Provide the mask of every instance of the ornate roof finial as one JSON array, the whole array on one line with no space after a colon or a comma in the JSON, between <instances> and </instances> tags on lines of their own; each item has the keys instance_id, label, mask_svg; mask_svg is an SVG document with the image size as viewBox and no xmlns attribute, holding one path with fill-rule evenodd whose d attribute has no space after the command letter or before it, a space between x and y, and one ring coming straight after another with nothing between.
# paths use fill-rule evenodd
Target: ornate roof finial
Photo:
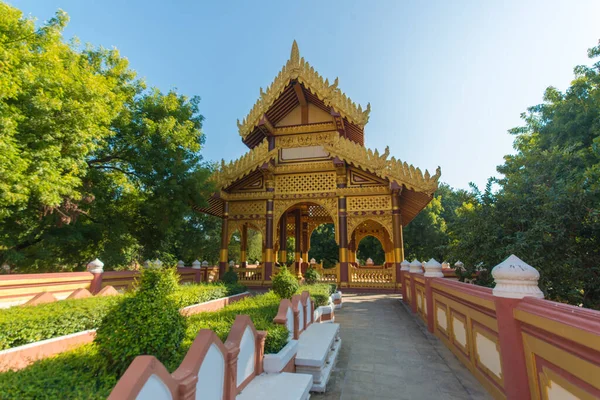
<instances>
[{"instance_id":1,"label":"ornate roof finial","mask_svg":"<svg viewBox=\"0 0 600 400\"><path fill-rule=\"evenodd\" d=\"M291 51L290 60L291 63L294 64L299 64L300 58L298 46L296 40L294 40L293 43Z\"/></svg>"}]
</instances>

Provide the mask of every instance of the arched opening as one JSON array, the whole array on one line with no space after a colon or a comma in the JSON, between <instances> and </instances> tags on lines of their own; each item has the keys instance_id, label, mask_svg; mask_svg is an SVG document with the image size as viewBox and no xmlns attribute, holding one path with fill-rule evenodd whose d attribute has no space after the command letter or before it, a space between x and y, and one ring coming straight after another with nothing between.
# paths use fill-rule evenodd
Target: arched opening
<instances>
[{"instance_id":1,"label":"arched opening","mask_svg":"<svg viewBox=\"0 0 600 400\"><path fill-rule=\"evenodd\" d=\"M285 203L285 210L275 211L274 215L276 223L274 246L276 253L276 266L287 265L300 276L308 267L311 258L315 258L318 264L321 259L329 266L335 266L338 251L335 235L335 218L337 218L337 209L332 209L331 202L320 203L317 199L313 202ZM326 255L318 252L321 238L318 233L319 243L312 242L312 234L316 230L322 235L333 237L333 247L329 241L328 246L334 249ZM316 254L313 246L317 246ZM313 247L313 253L308 253ZM319 228L325 224L326 228Z\"/></svg>"},{"instance_id":2,"label":"arched opening","mask_svg":"<svg viewBox=\"0 0 600 400\"><path fill-rule=\"evenodd\" d=\"M335 240L334 223L328 223L326 224L320 224L314 228L310 236L309 260L314 258L318 263L322 263L324 268L333 268L338 261L339 255L339 247Z\"/></svg>"},{"instance_id":3,"label":"arched opening","mask_svg":"<svg viewBox=\"0 0 600 400\"><path fill-rule=\"evenodd\" d=\"M366 219L358 224L354 230L350 233L349 252L349 262L356 267L363 266L376 266L389 267L394 263L393 244L391 238L391 233L380 223L370 219ZM366 261L370 258L372 263Z\"/></svg>"},{"instance_id":4,"label":"arched opening","mask_svg":"<svg viewBox=\"0 0 600 400\"><path fill-rule=\"evenodd\" d=\"M379 238L374 236L368 235L363 237L360 241L358 245L356 254L359 265L367 265L367 260L371 259L374 265L383 265L385 262L385 251L381 242Z\"/></svg>"},{"instance_id":5,"label":"arched opening","mask_svg":"<svg viewBox=\"0 0 600 400\"><path fill-rule=\"evenodd\" d=\"M262 263L264 256L264 239L262 233L254 226L248 223L233 227L228 246L228 254L229 262L233 261L235 267L257 266Z\"/></svg>"}]
</instances>

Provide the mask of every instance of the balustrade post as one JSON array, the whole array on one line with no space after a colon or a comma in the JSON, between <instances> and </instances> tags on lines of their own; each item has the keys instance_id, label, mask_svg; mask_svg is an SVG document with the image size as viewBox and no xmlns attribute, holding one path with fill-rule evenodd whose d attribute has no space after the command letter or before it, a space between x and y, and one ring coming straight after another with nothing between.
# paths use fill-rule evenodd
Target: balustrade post
<instances>
[{"instance_id":1,"label":"balustrade post","mask_svg":"<svg viewBox=\"0 0 600 400\"><path fill-rule=\"evenodd\" d=\"M439 262L432 258L427 262L425 264L425 272L424 276L425 280L425 297L427 317L427 323L429 332L434 333L434 309L432 287L431 288L432 281L436 278L443 278L444 276L442 272L442 266Z\"/></svg>"},{"instance_id":2,"label":"balustrade post","mask_svg":"<svg viewBox=\"0 0 600 400\"><path fill-rule=\"evenodd\" d=\"M348 287L350 280L349 276L348 257L347 217L346 206L346 199L343 195L338 198L338 206L339 248L339 257L340 279L341 287Z\"/></svg>"},{"instance_id":3,"label":"balustrade post","mask_svg":"<svg viewBox=\"0 0 600 400\"><path fill-rule=\"evenodd\" d=\"M104 263L97 258L96 259L87 264L87 270L93 275L92 280L90 284L90 292L93 294L97 294L101 290L102 282L103 269Z\"/></svg>"},{"instance_id":4,"label":"balustrade post","mask_svg":"<svg viewBox=\"0 0 600 400\"><path fill-rule=\"evenodd\" d=\"M530 399L530 390L522 336L519 322L514 317L514 309L520 303L521 299L527 296L541 298L545 297L538 286L539 274L537 270L515 256L512 255L492 269L492 275L496 284L493 291L498 329L498 334L500 349L502 373L504 380L504 387L508 399Z\"/></svg>"},{"instance_id":5,"label":"balustrade post","mask_svg":"<svg viewBox=\"0 0 600 400\"><path fill-rule=\"evenodd\" d=\"M410 264L407 260L403 260L401 263L400 274L401 287L402 295L402 299L405 304L408 304L408 300L406 286L406 274L408 274L410 269Z\"/></svg>"},{"instance_id":6,"label":"balustrade post","mask_svg":"<svg viewBox=\"0 0 600 400\"><path fill-rule=\"evenodd\" d=\"M400 211L400 190L392 190L392 209L393 243L393 258L395 274L395 288L397 289L399 283L402 287L401 263L404 258L403 242L402 219ZM403 292L404 296L405 292Z\"/></svg>"},{"instance_id":7,"label":"balustrade post","mask_svg":"<svg viewBox=\"0 0 600 400\"><path fill-rule=\"evenodd\" d=\"M410 271L409 271L411 278L411 288L410 286L411 300L410 305L413 313L417 313L417 296L415 286L415 281L414 276L423 274L422 267L422 263L415 259L410 264Z\"/></svg>"}]
</instances>

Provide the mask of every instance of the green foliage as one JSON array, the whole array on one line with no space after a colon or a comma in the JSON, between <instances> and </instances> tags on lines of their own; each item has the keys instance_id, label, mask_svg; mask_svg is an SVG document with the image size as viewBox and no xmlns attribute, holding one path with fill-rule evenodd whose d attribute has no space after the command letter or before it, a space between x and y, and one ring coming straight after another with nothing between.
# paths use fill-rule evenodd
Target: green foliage
<instances>
[{"instance_id":1,"label":"green foliage","mask_svg":"<svg viewBox=\"0 0 600 400\"><path fill-rule=\"evenodd\" d=\"M337 244L335 241L334 224L322 224L313 231L310 241L311 245L309 252L309 259L315 258L317 261L323 260L323 268L330 268L335 267L339 257L339 249Z\"/></svg>"},{"instance_id":2,"label":"green foliage","mask_svg":"<svg viewBox=\"0 0 600 400\"><path fill-rule=\"evenodd\" d=\"M367 236L362 239L358 245L357 252L357 257L364 262L369 258L371 258L375 265L383 265L385 261L385 253L382 245L380 241L376 238L372 236Z\"/></svg>"},{"instance_id":3,"label":"green foliage","mask_svg":"<svg viewBox=\"0 0 600 400\"><path fill-rule=\"evenodd\" d=\"M284 298L291 299L292 295L297 291L299 286L297 278L285 267L281 267L278 273L272 277L272 288L273 292L277 294L280 298Z\"/></svg>"},{"instance_id":4,"label":"green foliage","mask_svg":"<svg viewBox=\"0 0 600 400\"><path fill-rule=\"evenodd\" d=\"M34 306L0 309L0 350L6 349L38 341L91 329L97 328L108 311L121 299L112 297L92 297L84 299L67 300ZM226 285L219 283L209 284L203 283L182 286L178 286L175 292L171 292L171 289L163 289L162 293L170 293L169 297L176 303L178 308L237 294L246 291L246 287L242 285ZM170 286L170 283L162 283L158 285ZM173 282L173 276L168 280ZM145 280L143 286L148 286Z\"/></svg>"},{"instance_id":5,"label":"green foliage","mask_svg":"<svg viewBox=\"0 0 600 400\"><path fill-rule=\"evenodd\" d=\"M7 399L106 399L116 384L119 376L115 373L108 371L105 360L94 344L88 344L50 358L41 360L22 370L0 373L0 398Z\"/></svg>"},{"instance_id":6,"label":"green foliage","mask_svg":"<svg viewBox=\"0 0 600 400\"><path fill-rule=\"evenodd\" d=\"M241 293L246 291L246 286L236 284L210 283L203 283L201 284L195 284L180 286L176 292L172 293L169 297L181 308L196 304L205 302Z\"/></svg>"},{"instance_id":7,"label":"green foliage","mask_svg":"<svg viewBox=\"0 0 600 400\"><path fill-rule=\"evenodd\" d=\"M328 304L330 295L336 290L332 290L332 285L323 283L318 284L309 284L301 285L297 290L295 294L300 294L304 291L308 291L315 304L315 307L324 306ZM333 285L334 287L337 285Z\"/></svg>"},{"instance_id":8,"label":"green foliage","mask_svg":"<svg viewBox=\"0 0 600 400\"><path fill-rule=\"evenodd\" d=\"M20 307L13 307L0 310L0 350L11 348L38 341L96 328L108 311L117 301L117 297L92 297L84 299L67 300L34 306Z\"/></svg>"},{"instance_id":9,"label":"green foliage","mask_svg":"<svg viewBox=\"0 0 600 400\"><path fill-rule=\"evenodd\" d=\"M175 293L179 287L179 276L174 268L144 268L141 273L135 287L137 291L143 293L148 296L165 297Z\"/></svg>"},{"instance_id":10,"label":"green foliage","mask_svg":"<svg viewBox=\"0 0 600 400\"><path fill-rule=\"evenodd\" d=\"M307 284L314 284L318 282L320 278L320 276L316 269L309 267L304 274L304 278Z\"/></svg>"},{"instance_id":11,"label":"green foliage","mask_svg":"<svg viewBox=\"0 0 600 400\"><path fill-rule=\"evenodd\" d=\"M103 260L107 269L125 268L149 257L218 260L218 248L213 245L220 235L220 220L193 211L189 204L204 206L206 196L214 190L206 181L211 169L203 163L199 152L204 141L198 98L188 98L173 91L162 93L155 89L147 89L117 50L70 45L64 42L62 33L69 19L62 11L37 30L34 21L6 3L0 3L0 36L3 72L0 76L0 185L0 264L8 262L14 272L30 272L83 269L87 261L97 257Z\"/></svg>"},{"instance_id":12,"label":"green foliage","mask_svg":"<svg viewBox=\"0 0 600 400\"><path fill-rule=\"evenodd\" d=\"M226 284L236 284L238 281L238 276L233 267L229 267L227 271L223 276L221 280Z\"/></svg>"},{"instance_id":13,"label":"green foliage","mask_svg":"<svg viewBox=\"0 0 600 400\"><path fill-rule=\"evenodd\" d=\"M225 341L233 324L237 315L249 315L257 329L267 331L267 335L265 345L265 354L276 353L284 347L288 341L288 333L286 328L281 325L274 324L273 320L277 314L280 299L274 292L269 292L265 294L246 298L215 312L209 312L193 315L188 318L188 326L186 336L182 348L182 353L185 353L197 335L199 329L211 329L219 336L222 341Z\"/></svg>"},{"instance_id":14,"label":"green foliage","mask_svg":"<svg viewBox=\"0 0 600 400\"><path fill-rule=\"evenodd\" d=\"M95 341L99 348L100 353L105 357L111 370L120 373L124 372L136 356L143 354L155 356L165 364L176 357L185 334L186 323L184 317L180 314L177 302L168 296L175 292L172 287L173 275L170 269L146 269L142 275L137 291L131 296L123 296L122 300L105 316L97 330Z\"/></svg>"}]
</instances>

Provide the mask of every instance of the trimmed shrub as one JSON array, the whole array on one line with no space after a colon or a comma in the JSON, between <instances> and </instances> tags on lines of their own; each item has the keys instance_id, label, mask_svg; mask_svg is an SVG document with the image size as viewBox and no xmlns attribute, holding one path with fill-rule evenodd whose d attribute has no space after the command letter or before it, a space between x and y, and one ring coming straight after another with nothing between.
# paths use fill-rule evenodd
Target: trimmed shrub
<instances>
[{"instance_id":1,"label":"trimmed shrub","mask_svg":"<svg viewBox=\"0 0 600 400\"><path fill-rule=\"evenodd\" d=\"M332 288L330 284L320 283L322 284L301 285L296 292L296 294L299 294L306 290L310 293L310 295L314 302L316 307L321 306L326 306L329 302L329 298L332 293Z\"/></svg>"},{"instance_id":2,"label":"trimmed shrub","mask_svg":"<svg viewBox=\"0 0 600 400\"><path fill-rule=\"evenodd\" d=\"M304 275L305 282L308 284L313 284L317 283L320 279L320 276L316 269L309 267L306 271Z\"/></svg>"},{"instance_id":3,"label":"trimmed shrub","mask_svg":"<svg viewBox=\"0 0 600 400\"><path fill-rule=\"evenodd\" d=\"M17 371L8 371L0 374L0 398L6 399L106 399L118 380L118 375L107 370L105 360L98 352L97 347L93 344L88 344L50 358L38 361L24 369Z\"/></svg>"},{"instance_id":4,"label":"trimmed shrub","mask_svg":"<svg viewBox=\"0 0 600 400\"><path fill-rule=\"evenodd\" d=\"M238 280L238 276L236 272L234 271L233 267L228 267L230 268L226 271L221 280L226 284L237 284Z\"/></svg>"},{"instance_id":5,"label":"trimmed shrub","mask_svg":"<svg viewBox=\"0 0 600 400\"><path fill-rule=\"evenodd\" d=\"M282 267L276 275L272 279L272 291L276 294L281 298L285 298L290 299L295 294L299 287L298 281L296 277L291 274L287 267Z\"/></svg>"},{"instance_id":6,"label":"trimmed shrub","mask_svg":"<svg viewBox=\"0 0 600 400\"><path fill-rule=\"evenodd\" d=\"M201 284L193 284L179 287L176 291L168 296L176 302L179 308L181 308L196 304L245 292L247 288L243 285L236 284L228 285L221 283L206 283Z\"/></svg>"},{"instance_id":7,"label":"trimmed shrub","mask_svg":"<svg viewBox=\"0 0 600 400\"><path fill-rule=\"evenodd\" d=\"M265 343L265 353L277 353L288 343L288 332L286 327L273 323L273 320L277 314L280 298L271 291L265 294L246 298L215 312L209 312L201 313L188 317L188 326L186 336L182 348L182 358L185 353L197 335L200 329L211 329L219 336L222 341L225 341L234 322L237 315L243 314L250 316L257 330L263 330L267 331L267 335Z\"/></svg>"},{"instance_id":8,"label":"trimmed shrub","mask_svg":"<svg viewBox=\"0 0 600 400\"><path fill-rule=\"evenodd\" d=\"M100 354L105 357L111 370L119 374L125 371L137 355L153 355L165 364L177 357L180 346L185 334L186 323L184 318L179 312L178 303L169 296L175 291L172 285L173 275L171 269L145 269L141 275L137 291L132 295L126 296L112 309L108 313L102 321L97 331L95 342L98 346Z\"/></svg>"},{"instance_id":9,"label":"trimmed shrub","mask_svg":"<svg viewBox=\"0 0 600 400\"><path fill-rule=\"evenodd\" d=\"M66 300L34 306L22 307L14 307L0 310L0 350L11 348L38 341L96 328L107 313L119 299L118 295L113 297L93 297L82 299L76 299Z\"/></svg>"}]
</instances>

